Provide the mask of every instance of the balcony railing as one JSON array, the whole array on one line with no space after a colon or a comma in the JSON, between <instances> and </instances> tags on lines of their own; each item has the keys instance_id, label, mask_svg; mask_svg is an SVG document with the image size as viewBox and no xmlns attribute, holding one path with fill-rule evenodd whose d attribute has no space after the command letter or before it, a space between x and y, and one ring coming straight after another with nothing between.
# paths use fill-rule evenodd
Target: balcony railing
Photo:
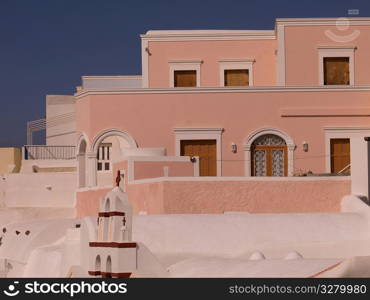
<instances>
[{"instance_id":1,"label":"balcony railing","mask_svg":"<svg viewBox=\"0 0 370 300\"><path fill-rule=\"evenodd\" d=\"M25 145L23 148L23 159L28 160L70 160L76 158L75 146L56 146L36 145Z\"/></svg>"}]
</instances>

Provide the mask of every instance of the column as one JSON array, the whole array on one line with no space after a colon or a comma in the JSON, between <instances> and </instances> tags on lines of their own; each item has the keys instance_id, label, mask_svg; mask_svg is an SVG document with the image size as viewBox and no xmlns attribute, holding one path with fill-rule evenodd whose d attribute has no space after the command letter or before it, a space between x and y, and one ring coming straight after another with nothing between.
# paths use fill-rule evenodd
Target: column
<instances>
[{"instance_id":1,"label":"column","mask_svg":"<svg viewBox=\"0 0 370 300\"><path fill-rule=\"evenodd\" d=\"M77 165L78 183L78 187L81 188L86 186L86 159L85 154L78 154L77 157Z\"/></svg>"},{"instance_id":2,"label":"column","mask_svg":"<svg viewBox=\"0 0 370 300\"><path fill-rule=\"evenodd\" d=\"M87 153L87 182L89 187L93 187L97 186L97 162L96 153L92 152L88 152L90 153Z\"/></svg>"}]
</instances>

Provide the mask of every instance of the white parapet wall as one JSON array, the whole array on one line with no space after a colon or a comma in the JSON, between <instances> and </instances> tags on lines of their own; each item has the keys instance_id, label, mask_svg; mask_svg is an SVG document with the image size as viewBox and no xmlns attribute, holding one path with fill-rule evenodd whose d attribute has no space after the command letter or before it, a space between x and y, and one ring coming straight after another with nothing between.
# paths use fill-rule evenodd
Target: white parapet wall
<instances>
[{"instance_id":1,"label":"white parapet wall","mask_svg":"<svg viewBox=\"0 0 370 300\"><path fill-rule=\"evenodd\" d=\"M283 259L290 251L297 251L305 258L323 258L363 256L370 255L370 233L368 219L364 214L357 212L337 213L278 214L257 214L239 213L220 215L190 215L155 215L135 216L133 226L133 240L143 243L163 264L167 266L182 260L195 257L222 257L248 259L254 251L260 251L269 259Z\"/></svg>"},{"instance_id":2,"label":"white parapet wall","mask_svg":"<svg viewBox=\"0 0 370 300\"><path fill-rule=\"evenodd\" d=\"M82 76L82 88L87 90L94 89L103 89L126 88L141 88L142 84L142 77L138 75L139 76Z\"/></svg>"},{"instance_id":3,"label":"white parapet wall","mask_svg":"<svg viewBox=\"0 0 370 300\"><path fill-rule=\"evenodd\" d=\"M39 207L62 208L69 208L74 207L75 201L75 193L77 186L77 174L74 172L65 172L61 173L52 173L12 174L5 174L0 177L0 202L3 207Z\"/></svg>"},{"instance_id":4,"label":"white parapet wall","mask_svg":"<svg viewBox=\"0 0 370 300\"><path fill-rule=\"evenodd\" d=\"M52 169L56 172L61 172L66 169L72 170L76 170L77 168L77 162L74 158L69 160L22 160L20 173L35 173L35 170L39 169L41 171L39 172L47 171Z\"/></svg>"},{"instance_id":5,"label":"white parapet wall","mask_svg":"<svg viewBox=\"0 0 370 300\"><path fill-rule=\"evenodd\" d=\"M351 170L352 184L351 191L352 189L352 194L357 195L364 196L368 196L368 162L367 143L364 139L364 135L359 136L351 137Z\"/></svg>"},{"instance_id":6,"label":"white parapet wall","mask_svg":"<svg viewBox=\"0 0 370 300\"><path fill-rule=\"evenodd\" d=\"M28 277L45 276L51 277L59 276L60 266L63 251L61 251L67 230L73 228L80 222L75 219L66 219L64 220L51 220L35 221L24 223L17 223L6 225L2 231L2 245L0 248L0 259L6 259L11 265L7 273L7 277L17 277L24 276Z\"/></svg>"}]
</instances>

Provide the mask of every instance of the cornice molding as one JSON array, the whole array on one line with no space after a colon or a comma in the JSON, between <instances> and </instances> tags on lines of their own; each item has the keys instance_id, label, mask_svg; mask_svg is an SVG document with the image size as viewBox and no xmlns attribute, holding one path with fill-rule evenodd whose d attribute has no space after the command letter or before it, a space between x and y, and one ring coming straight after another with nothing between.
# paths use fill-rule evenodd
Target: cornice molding
<instances>
[{"instance_id":1,"label":"cornice molding","mask_svg":"<svg viewBox=\"0 0 370 300\"><path fill-rule=\"evenodd\" d=\"M155 41L175 41L198 40L238 40L261 39L276 39L275 30L171 30L165 31L157 30L152 30L140 35L142 40Z\"/></svg>"},{"instance_id":2,"label":"cornice molding","mask_svg":"<svg viewBox=\"0 0 370 300\"><path fill-rule=\"evenodd\" d=\"M202 64L203 62L203 60L201 59L188 59L190 60L182 59L176 59L178 60L174 59L176 60L169 60L168 63L171 64Z\"/></svg>"},{"instance_id":3,"label":"cornice molding","mask_svg":"<svg viewBox=\"0 0 370 300\"><path fill-rule=\"evenodd\" d=\"M115 75L111 76L83 76L80 78L85 79L119 79L140 79L143 77L140 75Z\"/></svg>"},{"instance_id":4,"label":"cornice molding","mask_svg":"<svg viewBox=\"0 0 370 300\"><path fill-rule=\"evenodd\" d=\"M174 128L174 132L178 134L179 133L190 133L188 132L195 133L218 133L218 134L222 133L224 129L222 128L195 128L188 127L184 128Z\"/></svg>"},{"instance_id":5,"label":"cornice molding","mask_svg":"<svg viewBox=\"0 0 370 300\"><path fill-rule=\"evenodd\" d=\"M79 99L89 95L121 94L171 94L214 93L251 93L284 92L327 92L336 91L345 92L366 91L370 91L370 86L345 86L347 87L339 86L324 86L302 87L295 86L293 87L281 86L265 87L267 86L261 87L251 86L249 87L207 87L185 88L146 88L112 89L107 90L103 89L91 89L83 90L74 94L75 98Z\"/></svg>"},{"instance_id":6,"label":"cornice molding","mask_svg":"<svg viewBox=\"0 0 370 300\"><path fill-rule=\"evenodd\" d=\"M337 25L338 20L343 19L347 20L349 25L370 25L370 18L368 17L350 18L345 17L341 18L277 18L276 21L276 25L293 26L314 26L333 25Z\"/></svg>"},{"instance_id":7,"label":"cornice molding","mask_svg":"<svg viewBox=\"0 0 370 300\"><path fill-rule=\"evenodd\" d=\"M219 62L222 63L238 63L253 62L253 63L256 62L256 59L252 58L248 58L244 59L220 59Z\"/></svg>"}]
</instances>

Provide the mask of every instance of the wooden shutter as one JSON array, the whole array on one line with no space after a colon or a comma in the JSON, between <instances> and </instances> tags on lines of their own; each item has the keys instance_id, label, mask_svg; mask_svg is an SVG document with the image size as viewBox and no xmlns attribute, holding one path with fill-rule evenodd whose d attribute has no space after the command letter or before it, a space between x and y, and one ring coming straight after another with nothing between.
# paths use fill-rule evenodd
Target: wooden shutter
<instances>
[{"instance_id":1,"label":"wooden shutter","mask_svg":"<svg viewBox=\"0 0 370 300\"><path fill-rule=\"evenodd\" d=\"M196 87L196 71L194 70L182 70L180 71L174 71L174 86L177 87Z\"/></svg>"},{"instance_id":2,"label":"wooden shutter","mask_svg":"<svg viewBox=\"0 0 370 300\"><path fill-rule=\"evenodd\" d=\"M198 156L200 161L200 176L217 176L217 168L216 145L216 140L182 140L181 143L181 156Z\"/></svg>"},{"instance_id":3,"label":"wooden shutter","mask_svg":"<svg viewBox=\"0 0 370 300\"><path fill-rule=\"evenodd\" d=\"M233 70L224 70L224 85L227 86L248 86L249 84L249 70L247 69L237 69Z\"/></svg>"},{"instance_id":4,"label":"wooden shutter","mask_svg":"<svg viewBox=\"0 0 370 300\"><path fill-rule=\"evenodd\" d=\"M344 172L341 173L348 174L350 173L350 168L347 168L350 163L350 139L332 139L330 140L331 152L331 172L333 173L337 173L344 169L345 168Z\"/></svg>"},{"instance_id":5,"label":"wooden shutter","mask_svg":"<svg viewBox=\"0 0 370 300\"><path fill-rule=\"evenodd\" d=\"M327 85L348 85L350 84L349 63L349 57L325 57L324 60L324 84Z\"/></svg>"}]
</instances>

